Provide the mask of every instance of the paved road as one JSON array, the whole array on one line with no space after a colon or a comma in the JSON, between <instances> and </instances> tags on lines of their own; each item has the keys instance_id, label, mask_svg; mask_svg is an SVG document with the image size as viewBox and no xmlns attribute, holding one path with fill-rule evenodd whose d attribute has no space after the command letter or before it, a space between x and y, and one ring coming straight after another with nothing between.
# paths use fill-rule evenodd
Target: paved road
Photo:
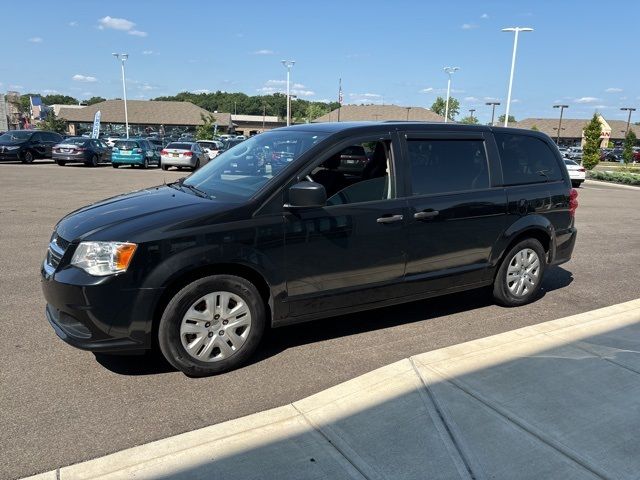
<instances>
[{"instance_id":1,"label":"paved road","mask_svg":"<svg viewBox=\"0 0 640 480\"><path fill-rule=\"evenodd\" d=\"M572 262L550 271L544 283L544 297L531 305L514 310L493 305L482 290L276 330L268 335L254 364L222 376L191 380L154 357L99 357L69 347L58 339L44 318L44 304L39 285L39 267L54 224L66 212L107 196L179 178L179 173L122 169L0 164L0 289L0 478L14 478L101 456L125 448L288 403L387 364L415 354L640 297L637 270L640 260L640 191L588 184L580 190L578 217L579 237Z\"/></svg>"}]
</instances>

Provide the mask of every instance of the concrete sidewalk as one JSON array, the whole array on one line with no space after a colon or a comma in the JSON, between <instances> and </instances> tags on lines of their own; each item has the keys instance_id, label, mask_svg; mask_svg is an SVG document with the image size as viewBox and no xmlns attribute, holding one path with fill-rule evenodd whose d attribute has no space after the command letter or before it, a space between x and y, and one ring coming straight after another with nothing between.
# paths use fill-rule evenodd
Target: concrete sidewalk
<instances>
[{"instance_id":1,"label":"concrete sidewalk","mask_svg":"<svg viewBox=\"0 0 640 480\"><path fill-rule=\"evenodd\" d=\"M415 356L374 371L304 399L296 403L126 450L98 459L32 477L40 479L167 479L188 478L229 479L525 479L640 478L640 299Z\"/></svg>"}]
</instances>

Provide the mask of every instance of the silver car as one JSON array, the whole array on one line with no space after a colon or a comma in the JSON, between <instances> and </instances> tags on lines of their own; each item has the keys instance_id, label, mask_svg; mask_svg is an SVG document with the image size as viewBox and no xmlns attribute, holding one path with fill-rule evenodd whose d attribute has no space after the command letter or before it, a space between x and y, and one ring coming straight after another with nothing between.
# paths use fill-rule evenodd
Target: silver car
<instances>
[{"instance_id":1,"label":"silver car","mask_svg":"<svg viewBox=\"0 0 640 480\"><path fill-rule=\"evenodd\" d=\"M185 167L195 170L203 166L209 161L209 157L203 150L197 142L188 142L178 141L169 143L161 152L161 166L163 170L168 170L170 166L175 166L180 170Z\"/></svg>"}]
</instances>

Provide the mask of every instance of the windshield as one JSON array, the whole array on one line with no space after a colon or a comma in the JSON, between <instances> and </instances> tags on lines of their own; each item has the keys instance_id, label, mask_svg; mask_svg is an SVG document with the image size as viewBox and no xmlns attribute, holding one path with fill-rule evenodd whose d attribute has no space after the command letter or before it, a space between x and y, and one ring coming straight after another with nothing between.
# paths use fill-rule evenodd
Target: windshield
<instances>
[{"instance_id":1,"label":"windshield","mask_svg":"<svg viewBox=\"0 0 640 480\"><path fill-rule=\"evenodd\" d=\"M242 142L230 149L217 156L214 162L209 163L186 179L184 184L198 189L213 197L221 195L235 197L242 199L251 197L272 178L291 162L298 158L313 146L325 138L325 134L300 131L274 131L260 134ZM291 152L290 157L284 162L274 153L282 151L283 145L287 145L287 149Z\"/></svg>"},{"instance_id":2,"label":"windshield","mask_svg":"<svg viewBox=\"0 0 640 480\"><path fill-rule=\"evenodd\" d=\"M83 145L87 142L87 138L77 137L75 138L69 138L64 140L59 144L72 145Z\"/></svg>"},{"instance_id":3,"label":"windshield","mask_svg":"<svg viewBox=\"0 0 640 480\"><path fill-rule=\"evenodd\" d=\"M567 160L565 159L564 161L566 165L571 165L576 166L579 165L575 162L571 160Z\"/></svg>"},{"instance_id":4,"label":"windshield","mask_svg":"<svg viewBox=\"0 0 640 480\"><path fill-rule=\"evenodd\" d=\"M4 134L0 136L0 142L23 142L29 139L34 132L28 131L11 131Z\"/></svg>"},{"instance_id":5,"label":"windshield","mask_svg":"<svg viewBox=\"0 0 640 480\"><path fill-rule=\"evenodd\" d=\"M122 149L126 150L136 148L140 148L138 142L132 141L119 141L115 142L114 147L116 149Z\"/></svg>"}]
</instances>

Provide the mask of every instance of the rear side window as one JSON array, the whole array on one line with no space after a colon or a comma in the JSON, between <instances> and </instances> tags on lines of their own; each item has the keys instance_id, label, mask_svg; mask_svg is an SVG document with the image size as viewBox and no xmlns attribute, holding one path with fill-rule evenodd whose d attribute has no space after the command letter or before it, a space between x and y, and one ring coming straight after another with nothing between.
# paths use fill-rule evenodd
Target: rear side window
<instances>
[{"instance_id":1,"label":"rear side window","mask_svg":"<svg viewBox=\"0 0 640 480\"><path fill-rule=\"evenodd\" d=\"M482 140L443 140L435 139L415 140L409 139L407 143L409 160L411 165L411 182L413 195L422 195L463 191L489 188L490 184L485 146Z\"/></svg>"},{"instance_id":2,"label":"rear side window","mask_svg":"<svg viewBox=\"0 0 640 480\"><path fill-rule=\"evenodd\" d=\"M523 135L500 133L495 133L495 137L501 159L504 181L505 185L515 185L553 181L562 179L562 174L554 153L544 141L535 137Z\"/></svg>"},{"instance_id":3,"label":"rear side window","mask_svg":"<svg viewBox=\"0 0 640 480\"><path fill-rule=\"evenodd\" d=\"M140 146L138 142L134 141L116 141L113 148L125 150L130 150L136 148L140 148Z\"/></svg>"}]
</instances>

